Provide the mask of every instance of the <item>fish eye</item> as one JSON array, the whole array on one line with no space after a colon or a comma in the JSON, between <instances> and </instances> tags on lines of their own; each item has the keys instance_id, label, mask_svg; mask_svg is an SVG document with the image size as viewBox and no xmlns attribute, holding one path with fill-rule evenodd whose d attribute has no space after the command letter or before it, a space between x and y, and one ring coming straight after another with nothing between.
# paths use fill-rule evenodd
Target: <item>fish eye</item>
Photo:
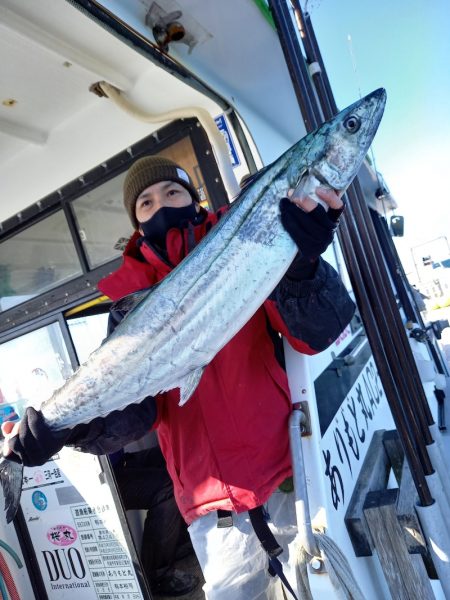
<instances>
[{"instance_id":1,"label":"fish eye","mask_svg":"<svg viewBox=\"0 0 450 600\"><path fill-rule=\"evenodd\" d=\"M361 125L361 121L358 117L354 115L350 115L344 122L344 126L346 130L350 133L355 133L360 129Z\"/></svg>"}]
</instances>

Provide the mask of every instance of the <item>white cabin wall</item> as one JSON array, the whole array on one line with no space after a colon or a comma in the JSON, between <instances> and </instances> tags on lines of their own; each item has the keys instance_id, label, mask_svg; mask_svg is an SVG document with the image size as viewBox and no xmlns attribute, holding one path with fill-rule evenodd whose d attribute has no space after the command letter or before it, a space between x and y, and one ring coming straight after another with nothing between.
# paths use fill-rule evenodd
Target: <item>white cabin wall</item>
<instances>
[{"instance_id":1,"label":"white cabin wall","mask_svg":"<svg viewBox=\"0 0 450 600\"><path fill-rule=\"evenodd\" d=\"M0 203L0 221L3 221L43 198L143 137L151 133L153 127L138 122L125 115L118 115L115 107L105 101L102 110L91 108L75 115L72 120L53 132L44 148L28 145L21 153L2 165L0 169L0 192L2 199L11 199Z\"/></svg>"},{"instance_id":2,"label":"white cabin wall","mask_svg":"<svg viewBox=\"0 0 450 600\"><path fill-rule=\"evenodd\" d=\"M109 100L95 96L88 91L91 84L103 79L118 86L144 111L159 113L187 106L202 106L215 118L224 111L219 105L154 64L146 57L69 4L43 0L39 6L22 1L4 0L1 9L3 38L20 47L20 53L12 53L15 61L4 84L7 94L18 99L17 105L11 110L2 108L0 118L9 120L18 130L24 124L28 130L42 131L43 138L39 143L16 137L4 131L0 133L0 223L76 178L165 124L151 125L140 122L121 112ZM253 3L234 1L226 6L216 1L204 11L194 0L186 0L182 3L187 15L191 11L199 19L207 18L206 26L216 26L210 46L204 45L202 56L198 47L189 55L186 46L171 51L237 110L256 147L253 153L258 166L270 163L306 133L276 34L265 21ZM103 3L153 42L151 31L143 25L147 3L111 1ZM220 28L221 20L236 23L236 32ZM251 39L242 35L239 26L245 28L249 23L253 26ZM272 75L261 81L261 67ZM210 53L214 59L208 63ZM236 14L244 19L242 24Z\"/></svg>"},{"instance_id":3,"label":"white cabin wall","mask_svg":"<svg viewBox=\"0 0 450 600\"><path fill-rule=\"evenodd\" d=\"M30 144L5 162L0 165L0 195L3 200L0 204L0 222L21 211L112 156L138 141L165 124L153 125L141 122L122 112L106 99L97 99L97 103L76 114L68 121L52 132L44 147ZM272 128L258 115L248 110L246 124L251 132L257 146L259 154L264 164L270 163L289 147L289 141ZM220 111L211 110L213 118L218 115Z\"/></svg>"},{"instance_id":4,"label":"white cabin wall","mask_svg":"<svg viewBox=\"0 0 450 600\"><path fill-rule=\"evenodd\" d=\"M158 3L164 7L179 5L187 16L193 16L213 36L197 46L189 53L186 44L170 44L169 54L179 61L204 81L236 110L248 128L265 165L270 163L297 141L307 134L277 35L265 20L252 1L232 0L226 3L214 0L207 4L193 0L179 0L178 4L170 0L162 0ZM154 42L152 32L145 24L146 7L152 2L135 3L128 0L102 0L101 4L117 15L150 41ZM261 77L261 73L267 73L267 78Z\"/></svg>"}]
</instances>

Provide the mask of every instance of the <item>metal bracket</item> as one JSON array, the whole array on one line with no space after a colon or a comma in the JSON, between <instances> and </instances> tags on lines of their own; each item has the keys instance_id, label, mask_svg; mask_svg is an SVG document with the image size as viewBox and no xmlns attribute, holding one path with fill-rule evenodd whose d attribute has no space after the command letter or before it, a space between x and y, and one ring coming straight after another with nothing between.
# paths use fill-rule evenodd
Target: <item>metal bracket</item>
<instances>
[{"instance_id":1,"label":"metal bracket","mask_svg":"<svg viewBox=\"0 0 450 600\"><path fill-rule=\"evenodd\" d=\"M299 401L300 410L303 414L301 424L301 437L307 437L312 435L311 421L308 401Z\"/></svg>"}]
</instances>

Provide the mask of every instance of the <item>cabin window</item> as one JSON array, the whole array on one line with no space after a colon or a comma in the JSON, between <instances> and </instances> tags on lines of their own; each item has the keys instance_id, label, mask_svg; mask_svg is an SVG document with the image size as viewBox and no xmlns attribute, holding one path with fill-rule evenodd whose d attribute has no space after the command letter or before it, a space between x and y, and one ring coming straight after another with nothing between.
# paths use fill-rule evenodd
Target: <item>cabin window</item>
<instances>
[{"instance_id":1,"label":"cabin window","mask_svg":"<svg viewBox=\"0 0 450 600\"><path fill-rule=\"evenodd\" d=\"M123 181L132 162L142 156L156 154L169 158L180 164L190 175L202 205L210 210L216 210L227 203L227 196L208 140L196 119L183 119L169 124L110 158L3 222L0 234L0 313L6 313L0 323L0 334L13 328L63 308L68 308L99 294L96 285L98 281L119 266L124 248L132 233L132 226L124 209L122 195Z\"/></svg>"},{"instance_id":2,"label":"cabin window","mask_svg":"<svg viewBox=\"0 0 450 600\"><path fill-rule=\"evenodd\" d=\"M48 325L6 342L0 345L0 362L2 369L0 384L0 422L7 420L16 420L23 415L26 406L33 406L37 409L43 401L50 397L54 390L60 387L73 372L67 349L59 322L54 322Z\"/></svg>"},{"instance_id":3,"label":"cabin window","mask_svg":"<svg viewBox=\"0 0 450 600\"><path fill-rule=\"evenodd\" d=\"M35 223L12 237L0 243L0 310L4 311L39 295L80 275L82 270L64 213L60 210L48 217Z\"/></svg>"},{"instance_id":4,"label":"cabin window","mask_svg":"<svg viewBox=\"0 0 450 600\"><path fill-rule=\"evenodd\" d=\"M70 318L67 322L70 334L72 339L79 363L82 364L89 358L90 354L99 347L107 336L108 321L109 313L105 312L100 314L83 316L75 318Z\"/></svg>"},{"instance_id":5,"label":"cabin window","mask_svg":"<svg viewBox=\"0 0 450 600\"><path fill-rule=\"evenodd\" d=\"M89 265L90 269L97 267L121 255L125 244L132 232L132 227L123 207L122 188L126 173L121 173L120 175L95 188L91 191L74 201L72 205L78 231Z\"/></svg>"}]
</instances>

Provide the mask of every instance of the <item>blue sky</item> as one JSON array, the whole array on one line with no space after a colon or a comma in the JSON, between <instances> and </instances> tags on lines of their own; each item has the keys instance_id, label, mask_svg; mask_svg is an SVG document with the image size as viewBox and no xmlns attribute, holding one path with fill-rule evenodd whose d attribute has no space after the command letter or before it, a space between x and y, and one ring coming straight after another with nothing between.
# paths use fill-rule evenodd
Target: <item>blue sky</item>
<instances>
[{"instance_id":1,"label":"blue sky","mask_svg":"<svg viewBox=\"0 0 450 600\"><path fill-rule=\"evenodd\" d=\"M321 0L303 0L302 5L309 11L338 106L343 108L358 98L360 88L363 95L379 87L386 88L388 97L385 113L373 146L377 169L381 172L399 206L396 212L405 216L405 238L397 241L397 247L407 269L411 253L410 248L444 235L450 241L450 0ZM439 253L446 245L444 239L428 246L432 252ZM352 55L357 66L355 73ZM352 41L350 47L348 34Z\"/></svg>"}]
</instances>

